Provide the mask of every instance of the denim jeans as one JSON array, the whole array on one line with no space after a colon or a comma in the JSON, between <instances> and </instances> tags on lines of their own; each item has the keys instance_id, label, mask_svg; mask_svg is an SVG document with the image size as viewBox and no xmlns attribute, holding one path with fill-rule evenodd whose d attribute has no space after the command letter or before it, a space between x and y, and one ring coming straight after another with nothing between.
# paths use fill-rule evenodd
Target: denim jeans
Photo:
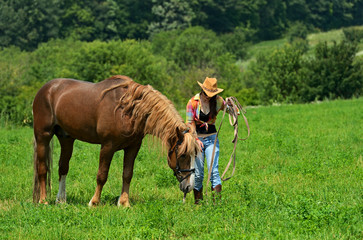
<instances>
[{"instance_id":1,"label":"denim jeans","mask_svg":"<svg viewBox=\"0 0 363 240\"><path fill-rule=\"evenodd\" d=\"M211 161L213 150L214 143L216 136L216 134L212 135L204 138L199 136L199 140L201 140L204 146L203 150L202 148L202 153L196 157L195 164L195 185L194 189L200 191L203 185L204 171L204 159L205 157L207 161L208 171L206 172L209 172ZM211 183L213 188L218 185L221 184L221 180L218 169L219 163L219 140L217 139L213 164L211 176Z\"/></svg>"}]
</instances>

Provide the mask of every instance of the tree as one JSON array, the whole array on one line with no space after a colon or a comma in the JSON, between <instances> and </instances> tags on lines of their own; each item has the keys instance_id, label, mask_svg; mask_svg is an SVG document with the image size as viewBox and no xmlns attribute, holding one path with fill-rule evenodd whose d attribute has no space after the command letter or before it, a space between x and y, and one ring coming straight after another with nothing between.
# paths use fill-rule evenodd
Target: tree
<instances>
[{"instance_id":1,"label":"tree","mask_svg":"<svg viewBox=\"0 0 363 240\"><path fill-rule=\"evenodd\" d=\"M210 30L207 30L201 27L191 27L182 32L179 37L175 40L175 44L173 48L171 53L174 61L183 69L187 69L191 67L204 68L211 67L213 64L216 56L222 55L225 51L223 44L218 38L214 32Z\"/></svg>"},{"instance_id":2,"label":"tree","mask_svg":"<svg viewBox=\"0 0 363 240\"><path fill-rule=\"evenodd\" d=\"M81 1L79 2L75 2L71 1L69 2L65 1L63 7L64 12L62 16L62 27L61 29L62 37L72 37L75 39L89 41L93 40L93 36L95 33L95 28L94 26L95 18L92 13L92 8Z\"/></svg>"},{"instance_id":3,"label":"tree","mask_svg":"<svg viewBox=\"0 0 363 240\"><path fill-rule=\"evenodd\" d=\"M156 21L151 22L148 28L148 32L151 37L155 34L161 31L168 31L178 29L184 29L191 26L191 22L195 16L194 13L190 7L188 1L172 0L165 1L153 0L154 4L152 8L152 13L154 14Z\"/></svg>"},{"instance_id":4,"label":"tree","mask_svg":"<svg viewBox=\"0 0 363 240\"><path fill-rule=\"evenodd\" d=\"M258 55L255 62L252 62L250 67L244 74L248 81L246 83L246 87L256 89L260 96L261 103L268 104L275 102L298 102L300 99L300 93L302 85L300 72L302 68L301 61L303 53L299 48L293 45L287 44L282 48L274 49L269 52L265 52Z\"/></svg>"},{"instance_id":5,"label":"tree","mask_svg":"<svg viewBox=\"0 0 363 240\"><path fill-rule=\"evenodd\" d=\"M95 20L94 24L95 26L95 32L98 39L102 40L119 39L126 38L127 34L125 26L126 27L128 23L127 18L129 15L126 10L125 6L122 2L118 3L113 0L106 0L98 4L94 10Z\"/></svg>"},{"instance_id":6,"label":"tree","mask_svg":"<svg viewBox=\"0 0 363 240\"><path fill-rule=\"evenodd\" d=\"M56 0L40 0L36 1L26 0L21 0L17 1L2 1L0 7L0 31L1 41L0 46L17 45L23 49L32 50L37 47L38 43L47 41L53 38L57 38L59 35L60 23L59 19L60 3Z\"/></svg>"},{"instance_id":7,"label":"tree","mask_svg":"<svg viewBox=\"0 0 363 240\"><path fill-rule=\"evenodd\" d=\"M286 4L281 0L267 0L269 1L264 1L260 3L258 10L259 14L259 24L257 28L258 30L257 36L258 34L259 39L263 40L267 40L276 39L282 36L288 27L287 23L286 10Z\"/></svg>"},{"instance_id":8,"label":"tree","mask_svg":"<svg viewBox=\"0 0 363 240\"><path fill-rule=\"evenodd\" d=\"M319 43L316 47L315 54L315 58L306 63L305 76L306 87L303 94L305 101L322 100L326 98L332 99L341 98L350 98L353 96L359 96L362 90L363 82L362 66L360 62L355 63L354 61L357 50L357 45L345 40L343 42L337 43L330 47L326 42Z\"/></svg>"},{"instance_id":9,"label":"tree","mask_svg":"<svg viewBox=\"0 0 363 240\"><path fill-rule=\"evenodd\" d=\"M236 27L246 27L253 28L257 27L259 21L258 10L259 3L264 0L226 0L222 1L218 0L202 0L200 1L192 1L191 5L196 16L193 20L192 25L195 26L201 26L207 29L211 29L218 34L223 33L229 33L234 31Z\"/></svg>"}]
</instances>

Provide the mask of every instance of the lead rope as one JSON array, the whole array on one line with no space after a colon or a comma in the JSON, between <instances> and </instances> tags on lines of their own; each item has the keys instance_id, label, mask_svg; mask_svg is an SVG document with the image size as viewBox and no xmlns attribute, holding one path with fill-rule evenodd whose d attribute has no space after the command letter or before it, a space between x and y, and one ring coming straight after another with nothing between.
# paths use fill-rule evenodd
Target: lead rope
<instances>
[{"instance_id":1,"label":"lead rope","mask_svg":"<svg viewBox=\"0 0 363 240\"><path fill-rule=\"evenodd\" d=\"M235 163L236 155L235 153L237 144L237 140L245 141L250 135L250 128L247 119L244 114L247 112L242 108L242 106L241 105L235 97L229 97L227 98L226 99L226 103L231 102L232 106L229 106L229 119L230 125L234 127L234 137L232 141L233 144L234 142L234 147L229 161L221 177L222 182L231 179L235 172ZM218 129L214 143L212 154L212 157L210 167L208 173L208 177L206 185L206 196L208 192L208 184L210 181L211 176L211 172L214 160L215 154L215 150L218 137L225 115L227 108L228 107L225 107L223 113L222 119ZM243 117L246 125L247 126L248 134L246 138L240 139L238 137L238 112L235 111L237 108ZM224 179L224 176L228 170L232 162L233 160L233 168L232 173L230 177Z\"/></svg>"}]
</instances>

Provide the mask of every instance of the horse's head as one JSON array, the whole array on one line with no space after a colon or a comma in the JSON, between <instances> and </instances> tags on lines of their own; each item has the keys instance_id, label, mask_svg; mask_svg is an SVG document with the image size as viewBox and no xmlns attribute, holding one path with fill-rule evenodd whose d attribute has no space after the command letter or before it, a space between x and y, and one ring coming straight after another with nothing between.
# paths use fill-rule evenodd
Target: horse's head
<instances>
[{"instance_id":1,"label":"horse's head","mask_svg":"<svg viewBox=\"0 0 363 240\"><path fill-rule=\"evenodd\" d=\"M199 147L196 141L196 138L189 129L182 132L179 128L176 128L177 134L177 138L175 142L169 150L168 155L168 161L169 167L173 170L176 177L180 184L180 190L186 193L190 192L194 188L195 170L194 166L195 162L195 157L199 151Z\"/></svg>"}]
</instances>

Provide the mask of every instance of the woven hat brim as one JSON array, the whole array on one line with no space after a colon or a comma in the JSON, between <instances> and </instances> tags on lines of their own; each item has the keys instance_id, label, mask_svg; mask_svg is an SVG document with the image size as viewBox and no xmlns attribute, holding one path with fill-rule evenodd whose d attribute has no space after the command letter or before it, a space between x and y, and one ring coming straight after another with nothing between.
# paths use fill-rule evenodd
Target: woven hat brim
<instances>
[{"instance_id":1,"label":"woven hat brim","mask_svg":"<svg viewBox=\"0 0 363 240\"><path fill-rule=\"evenodd\" d=\"M206 94L208 97L212 97L222 92L225 89L217 88L216 91L211 91L207 89L203 86L203 84L198 81L197 82Z\"/></svg>"}]
</instances>

